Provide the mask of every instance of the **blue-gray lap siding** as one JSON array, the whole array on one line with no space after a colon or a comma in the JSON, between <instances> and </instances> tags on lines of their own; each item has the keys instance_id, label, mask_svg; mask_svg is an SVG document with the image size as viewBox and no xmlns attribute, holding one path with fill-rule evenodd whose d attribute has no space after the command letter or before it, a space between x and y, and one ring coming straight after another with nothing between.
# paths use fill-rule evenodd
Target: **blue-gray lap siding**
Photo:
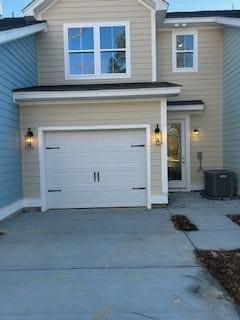
<instances>
[{"instance_id":1,"label":"blue-gray lap siding","mask_svg":"<svg viewBox=\"0 0 240 320\"><path fill-rule=\"evenodd\" d=\"M235 171L237 175L237 185L239 195L240 193L240 29L230 27L224 29L224 108L223 125L224 149L223 147L224 155L224 164L225 168Z\"/></svg>"},{"instance_id":2,"label":"blue-gray lap siding","mask_svg":"<svg viewBox=\"0 0 240 320\"><path fill-rule=\"evenodd\" d=\"M34 35L0 45L0 208L11 204L22 198L22 180L21 159L20 138L19 134L20 130L19 107L13 103L12 96L12 90L17 88L35 85L37 84L37 52L36 39Z\"/></svg>"}]
</instances>

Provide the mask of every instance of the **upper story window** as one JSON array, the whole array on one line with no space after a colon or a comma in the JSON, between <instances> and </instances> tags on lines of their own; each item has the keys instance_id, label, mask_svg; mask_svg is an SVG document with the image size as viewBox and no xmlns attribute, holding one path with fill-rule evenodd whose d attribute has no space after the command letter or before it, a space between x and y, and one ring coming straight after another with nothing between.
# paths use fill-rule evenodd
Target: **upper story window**
<instances>
[{"instance_id":1,"label":"upper story window","mask_svg":"<svg viewBox=\"0 0 240 320\"><path fill-rule=\"evenodd\" d=\"M197 72L198 70L198 39L197 32L195 31L191 32L183 31L177 32L179 31L174 31L172 36L173 48L173 58L172 56L173 64L173 72Z\"/></svg>"},{"instance_id":2,"label":"upper story window","mask_svg":"<svg viewBox=\"0 0 240 320\"><path fill-rule=\"evenodd\" d=\"M109 24L69 25L65 25L65 63L66 79L86 79L109 78L121 78L130 77L130 50L129 27L129 23L107 23Z\"/></svg>"}]
</instances>

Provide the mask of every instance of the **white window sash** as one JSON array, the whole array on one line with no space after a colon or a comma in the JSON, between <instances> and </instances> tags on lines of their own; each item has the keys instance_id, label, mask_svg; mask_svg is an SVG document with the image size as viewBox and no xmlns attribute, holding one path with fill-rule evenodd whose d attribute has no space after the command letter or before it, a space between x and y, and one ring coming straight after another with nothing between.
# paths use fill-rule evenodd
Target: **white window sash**
<instances>
[{"instance_id":1,"label":"white window sash","mask_svg":"<svg viewBox=\"0 0 240 320\"><path fill-rule=\"evenodd\" d=\"M172 68L174 73L179 72L198 72L198 34L197 30L187 30L186 29L182 30L172 31ZM193 40L194 46L193 50L179 50L177 47L177 36L181 36L182 35L193 35ZM193 55L193 67L180 67L182 68L177 67L177 54L179 53L192 53Z\"/></svg>"},{"instance_id":2,"label":"white window sash","mask_svg":"<svg viewBox=\"0 0 240 320\"><path fill-rule=\"evenodd\" d=\"M65 62L65 80L80 79L95 79L124 78L128 78L131 76L130 53L130 26L129 22L124 22L121 21L117 22L98 23L78 24L68 24L64 25L64 40ZM115 26L124 26L125 28L126 45L125 48L109 49L100 49L100 27L113 27ZM94 36L94 49L88 50L69 50L68 43L68 28L93 28ZM101 52L125 52L126 58L126 73L106 73L108 74L101 73ZM70 72L70 53L94 53L94 60L95 74L71 75Z\"/></svg>"}]
</instances>

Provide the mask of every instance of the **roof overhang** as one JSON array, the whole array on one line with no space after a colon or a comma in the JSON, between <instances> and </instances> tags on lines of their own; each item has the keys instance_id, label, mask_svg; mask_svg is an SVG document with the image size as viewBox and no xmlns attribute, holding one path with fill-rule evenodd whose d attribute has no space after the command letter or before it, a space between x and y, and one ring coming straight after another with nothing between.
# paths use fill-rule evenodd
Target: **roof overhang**
<instances>
[{"instance_id":1,"label":"roof overhang","mask_svg":"<svg viewBox=\"0 0 240 320\"><path fill-rule=\"evenodd\" d=\"M198 113L198 114L203 112L205 108L205 104L204 102L199 100L194 100L196 101L168 101L168 105L167 108L168 112L183 112Z\"/></svg>"},{"instance_id":2,"label":"roof overhang","mask_svg":"<svg viewBox=\"0 0 240 320\"><path fill-rule=\"evenodd\" d=\"M47 31L47 23L43 22L45 23L40 23L29 26L21 27L23 28L18 28L2 31L0 33L0 44L6 43L12 41L31 35L39 32L46 31Z\"/></svg>"},{"instance_id":3,"label":"roof overhang","mask_svg":"<svg viewBox=\"0 0 240 320\"><path fill-rule=\"evenodd\" d=\"M72 100L81 100L112 99L120 99L141 98L166 97L179 95L181 91L181 87L175 86L177 87L152 88L130 89L99 90L73 91L37 91L25 92L17 91L13 93L14 102L18 103L43 101Z\"/></svg>"},{"instance_id":4,"label":"roof overhang","mask_svg":"<svg viewBox=\"0 0 240 320\"><path fill-rule=\"evenodd\" d=\"M25 16L35 16L43 10L44 11L50 7L58 1L59 0L35 0L30 3L22 10ZM158 11L161 10L167 10L169 5L167 1L163 0L136 0L149 9Z\"/></svg>"},{"instance_id":5,"label":"roof overhang","mask_svg":"<svg viewBox=\"0 0 240 320\"><path fill-rule=\"evenodd\" d=\"M223 25L236 27L240 27L240 18L222 17L212 16L214 17L196 17L176 18L166 18L162 26L164 27L168 26L169 27L180 27L185 26L183 27L190 26L211 25L209 26Z\"/></svg>"}]
</instances>

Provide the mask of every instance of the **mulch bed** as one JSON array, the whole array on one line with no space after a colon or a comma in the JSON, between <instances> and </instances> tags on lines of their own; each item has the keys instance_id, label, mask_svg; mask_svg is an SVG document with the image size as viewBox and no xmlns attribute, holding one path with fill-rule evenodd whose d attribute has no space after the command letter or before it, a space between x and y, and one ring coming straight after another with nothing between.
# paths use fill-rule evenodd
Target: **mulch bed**
<instances>
[{"instance_id":1,"label":"mulch bed","mask_svg":"<svg viewBox=\"0 0 240 320\"><path fill-rule=\"evenodd\" d=\"M227 217L231 219L233 222L239 225L240 225L240 214L235 214L237 215L227 215Z\"/></svg>"},{"instance_id":2,"label":"mulch bed","mask_svg":"<svg viewBox=\"0 0 240 320\"><path fill-rule=\"evenodd\" d=\"M197 257L201 264L207 268L207 269L222 286L232 297L237 305L240 306L240 250L222 251L214 251L200 250L196 250L195 253Z\"/></svg>"},{"instance_id":3,"label":"mulch bed","mask_svg":"<svg viewBox=\"0 0 240 320\"><path fill-rule=\"evenodd\" d=\"M176 215L172 216L172 219L171 219L174 225L177 230L185 231L189 232L190 231L198 231L198 230L197 226L192 223L186 216L182 215Z\"/></svg>"}]
</instances>

